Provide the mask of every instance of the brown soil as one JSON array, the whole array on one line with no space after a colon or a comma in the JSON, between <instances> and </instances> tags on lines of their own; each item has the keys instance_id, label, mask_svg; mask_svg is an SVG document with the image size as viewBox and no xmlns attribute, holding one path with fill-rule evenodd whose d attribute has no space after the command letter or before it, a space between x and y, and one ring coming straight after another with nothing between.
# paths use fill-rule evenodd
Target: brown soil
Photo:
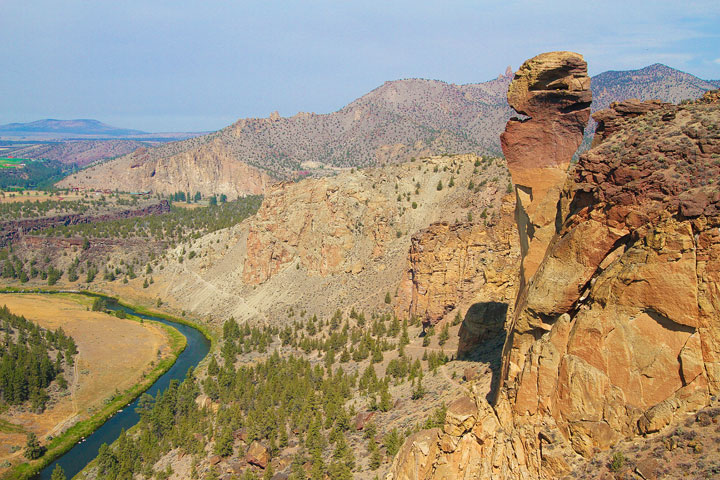
<instances>
[{"instance_id":1,"label":"brown soil","mask_svg":"<svg viewBox=\"0 0 720 480\"><path fill-rule=\"evenodd\" d=\"M70 385L67 391L51 395L53 400L44 413L37 414L21 409L12 409L0 416L0 421L7 421L22 428L26 432L35 432L41 440L46 440L49 435L55 436L99 409L107 398L136 384L151 368L151 364L170 353L169 341L164 331L156 325L118 318L104 313L89 311L90 299L76 295L36 295L0 294L0 305L7 305L11 312L22 315L45 328L54 329L60 327L75 340L79 352L75 359L75 371L64 373ZM13 446L24 446L26 433L6 433L0 431L0 462L21 456L22 450L11 452Z\"/></svg>"}]
</instances>

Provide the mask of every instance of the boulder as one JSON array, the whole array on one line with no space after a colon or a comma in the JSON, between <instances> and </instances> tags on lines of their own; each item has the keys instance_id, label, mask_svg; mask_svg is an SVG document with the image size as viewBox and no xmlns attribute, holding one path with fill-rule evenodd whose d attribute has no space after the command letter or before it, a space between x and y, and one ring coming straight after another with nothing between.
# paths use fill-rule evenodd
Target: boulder
<instances>
[{"instance_id":1,"label":"boulder","mask_svg":"<svg viewBox=\"0 0 720 480\"><path fill-rule=\"evenodd\" d=\"M360 412L355 416L354 423L355 429L359 431L364 429L364 428L370 421L375 416L375 412Z\"/></svg>"},{"instance_id":2,"label":"boulder","mask_svg":"<svg viewBox=\"0 0 720 480\"><path fill-rule=\"evenodd\" d=\"M454 401L448 406L443 430L447 434L457 437L470 430L474 426L477 416L477 407L474 400L465 396Z\"/></svg>"},{"instance_id":3,"label":"boulder","mask_svg":"<svg viewBox=\"0 0 720 480\"><path fill-rule=\"evenodd\" d=\"M266 468L270 459L270 455L266 447L261 444L257 441L253 441L249 448L247 453L245 459L249 464L257 466L263 469Z\"/></svg>"}]
</instances>

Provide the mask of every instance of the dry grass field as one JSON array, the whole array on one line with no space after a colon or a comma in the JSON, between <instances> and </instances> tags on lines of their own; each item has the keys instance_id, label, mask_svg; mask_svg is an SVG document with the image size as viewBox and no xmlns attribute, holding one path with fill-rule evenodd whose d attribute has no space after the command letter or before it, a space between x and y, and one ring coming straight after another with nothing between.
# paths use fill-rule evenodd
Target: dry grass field
<instances>
[{"instance_id":1,"label":"dry grass field","mask_svg":"<svg viewBox=\"0 0 720 480\"><path fill-rule=\"evenodd\" d=\"M57 201L76 201L82 199L84 194L76 192L58 195L50 195L49 192L32 190L29 190L22 193L16 192L4 192L0 193L0 203L13 203L29 201L34 202L38 201L43 202L50 200Z\"/></svg>"},{"instance_id":2,"label":"dry grass field","mask_svg":"<svg viewBox=\"0 0 720 480\"><path fill-rule=\"evenodd\" d=\"M55 436L79 421L87 418L104 404L106 399L136 384L158 359L171 353L168 338L162 329L151 323L140 323L127 319L120 319L104 313L89 311L91 299L80 295L0 294L0 305L6 305L14 314L20 314L46 328L55 329L62 327L64 331L75 339L79 352L76 358L74 372L66 375L69 385L67 392L52 396L54 401L42 415L14 408L0 415L0 463L21 456L22 450L13 452L13 446L24 446L27 432L35 432L40 439Z\"/></svg>"},{"instance_id":3,"label":"dry grass field","mask_svg":"<svg viewBox=\"0 0 720 480\"><path fill-rule=\"evenodd\" d=\"M75 201L82 200L86 195L91 199L98 199L102 196L108 197L110 195L99 192L79 192L55 193L50 196L50 192L39 190L25 190L22 194L19 192L12 192L6 191L0 192L0 203L12 203L28 201L34 202L38 201L43 202L50 200L55 201ZM118 199L131 200L134 198L140 198L136 195L126 194L119 194ZM207 205L189 204L189 208L195 208Z\"/></svg>"},{"instance_id":4,"label":"dry grass field","mask_svg":"<svg viewBox=\"0 0 720 480\"><path fill-rule=\"evenodd\" d=\"M192 203L175 201L174 203L173 201L173 206L174 206L186 209L193 210L199 208L203 208L208 206L207 203Z\"/></svg>"}]
</instances>

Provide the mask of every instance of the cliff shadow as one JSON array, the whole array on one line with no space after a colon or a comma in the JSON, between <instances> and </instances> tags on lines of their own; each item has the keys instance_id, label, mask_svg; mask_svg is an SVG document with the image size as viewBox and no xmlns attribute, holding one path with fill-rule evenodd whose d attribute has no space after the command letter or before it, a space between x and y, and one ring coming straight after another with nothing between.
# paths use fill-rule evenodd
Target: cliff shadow
<instances>
[{"instance_id":1,"label":"cliff shadow","mask_svg":"<svg viewBox=\"0 0 720 480\"><path fill-rule=\"evenodd\" d=\"M459 331L459 341L457 355L458 359L484 364L484 367L479 365L476 369L479 376L485 374L489 371L491 375L491 387L486 398L491 402L494 397L500 382L500 378L502 358L502 351L506 336L505 326L508 309L508 303L490 301L473 304L468 310L464 318Z\"/></svg>"}]
</instances>

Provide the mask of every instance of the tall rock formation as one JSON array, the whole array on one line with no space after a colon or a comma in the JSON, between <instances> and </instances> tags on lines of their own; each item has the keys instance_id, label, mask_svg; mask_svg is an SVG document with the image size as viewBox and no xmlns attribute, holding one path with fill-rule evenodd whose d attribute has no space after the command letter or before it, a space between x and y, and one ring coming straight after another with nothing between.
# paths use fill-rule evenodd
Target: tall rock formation
<instances>
[{"instance_id":1,"label":"tall rock formation","mask_svg":"<svg viewBox=\"0 0 720 480\"><path fill-rule=\"evenodd\" d=\"M509 120L501 137L501 145L506 158L517 192L516 215L523 258L521 269L521 283L526 283L537 269L543 257L545 250L556 230L556 207L561 188L565 181L567 170L573 155L582 141L584 130L589 118L592 96L586 63L581 55L570 52L551 52L539 55L527 61L520 67L508 89L508 103L519 113L528 117L524 119L514 117Z\"/></svg>"},{"instance_id":2,"label":"tall rock formation","mask_svg":"<svg viewBox=\"0 0 720 480\"><path fill-rule=\"evenodd\" d=\"M399 317L416 316L427 325L434 325L450 313L456 311L466 312L473 304L481 302L504 302L507 306L513 303L516 292L517 269L519 264L519 253L512 214L514 207L513 196L505 195L498 214L481 223L466 222L451 224L447 222L435 223L413 235L408 256L408 261L399 290L400 294L395 310ZM496 333L504 328L501 322L491 328Z\"/></svg>"},{"instance_id":3,"label":"tall rock formation","mask_svg":"<svg viewBox=\"0 0 720 480\"><path fill-rule=\"evenodd\" d=\"M720 392L720 188L720 106L712 93L699 102L685 105L638 105L647 113L604 112L597 120L612 118L613 127L604 129L603 142L581 157L556 201L557 233L552 238L530 282L520 292L503 354L499 391L488 404L486 393L473 388L476 414L468 408L468 399L449 406L444 428L420 432L409 438L396 458L388 478L571 478L573 464L628 437L660 431L679 415L699 409Z\"/></svg>"}]
</instances>

